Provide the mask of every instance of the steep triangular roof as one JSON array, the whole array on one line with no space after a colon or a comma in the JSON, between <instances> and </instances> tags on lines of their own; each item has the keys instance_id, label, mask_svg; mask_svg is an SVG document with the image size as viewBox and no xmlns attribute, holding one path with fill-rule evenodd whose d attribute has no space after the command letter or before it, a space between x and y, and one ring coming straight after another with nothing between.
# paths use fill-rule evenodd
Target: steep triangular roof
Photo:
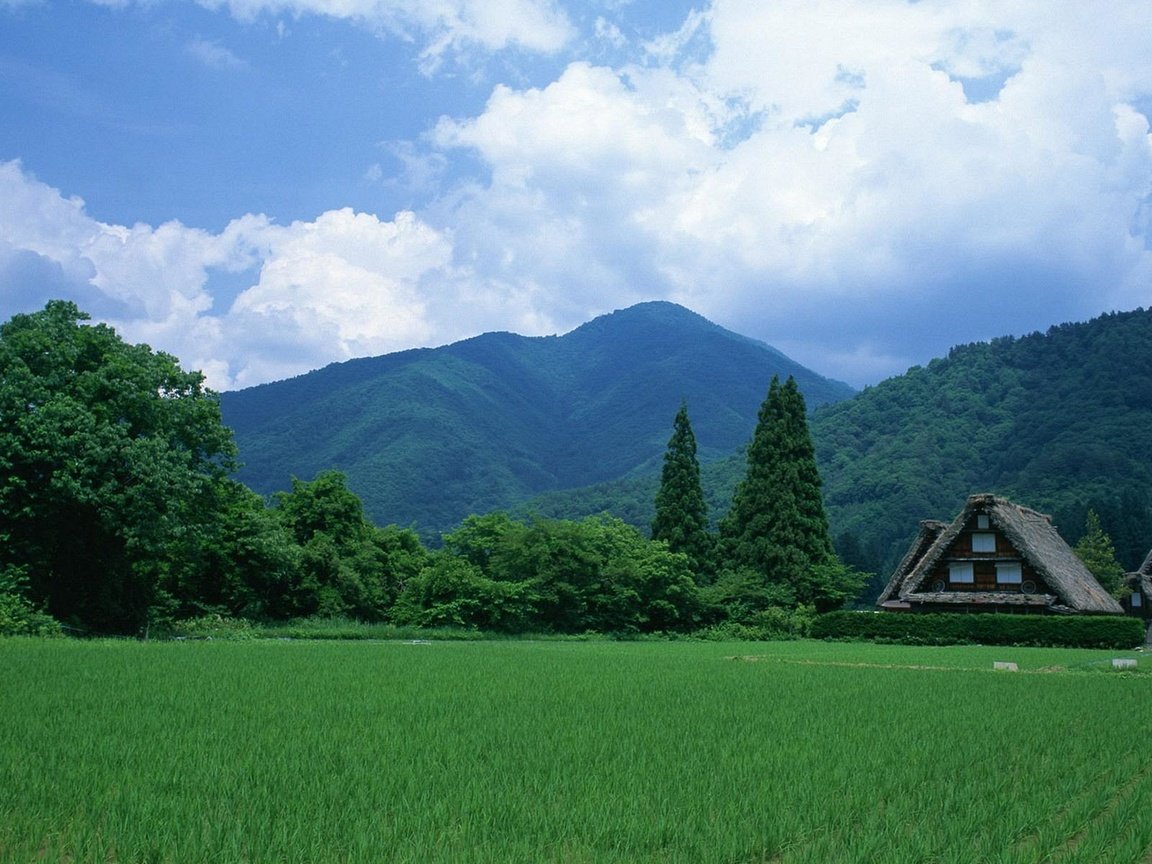
<instances>
[{"instance_id":1,"label":"steep triangular roof","mask_svg":"<svg viewBox=\"0 0 1152 864\"><path fill-rule=\"evenodd\" d=\"M1040 606L1054 610L1117 614L1123 614L1123 608L1104 589L1056 531L1048 516L990 494L971 495L962 511L921 553L925 539L924 522L919 536L893 575L878 603L889 608L907 607L910 603L959 604L987 603L995 605ZM926 585L937 564L952 547L972 516L977 512L988 514L991 524L1002 532L1018 552L1042 578L1053 594L1031 594L1019 592L943 592L927 590Z\"/></svg>"},{"instance_id":2,"label":"steep triangular roof","mask_svg":"<svg viewBox=\"0 0 1152 864\"><path fill-rule=\"evenodd\" d=\"M1150 550L1139 569L1133 573L1127 574L1128 578L1128 584L1134 589L1138 584L1146 598L1152 599L1152 550Z\"/></svg>"},{"instance_id":3,"label":"steep triangular roof","mask_svg":"<svg viewBox=\"0 0 1152 864\"><path fill-rule=\"evenodd\" d=\"M947 526L947 524L938 520L922 520L917 536L902 559L886 587L879 597L877 603L883 606L886 602L895 600L906 576L910 573Z\"/></svg>"}]
</instances>

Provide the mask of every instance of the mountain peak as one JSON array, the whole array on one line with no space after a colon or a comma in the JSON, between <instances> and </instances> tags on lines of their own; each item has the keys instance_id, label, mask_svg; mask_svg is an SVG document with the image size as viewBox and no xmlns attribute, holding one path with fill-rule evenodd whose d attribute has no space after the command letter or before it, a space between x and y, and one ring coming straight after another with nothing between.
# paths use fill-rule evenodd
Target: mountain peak
<instances>
[{"instance_id":1,"label":"mountain peak","mask_svg":"<svg viewBox=\"0 0 1152 864\"><path fill-rule=\"evenodd\" d=\"M820 376L765 345L738 335L673 302L653 301L614 311L559 337L533 338L495 332L445 346L334 365L290 381L222 394L224 420L233 426L244 465L239 478L263 494L287 487L292 476L307 478L328 467L343 470L375 520L417 525L428 534L452 528L466 515L510 507L541 493L615 479L660 463L674 414L686 399L703 459L729 454L747 441L755 426L757 411L773 375L795 377L810 407L849 397L853 389Z\"/></svg>"}]
</instances>

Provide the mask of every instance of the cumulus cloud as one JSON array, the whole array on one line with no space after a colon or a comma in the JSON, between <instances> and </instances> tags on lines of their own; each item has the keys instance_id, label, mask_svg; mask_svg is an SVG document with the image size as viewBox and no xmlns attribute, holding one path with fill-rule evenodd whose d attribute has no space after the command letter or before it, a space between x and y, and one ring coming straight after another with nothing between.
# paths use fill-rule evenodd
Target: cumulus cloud
<instances>
[{"instance_id":1,"label":"cumulus cloud","mask_svg":"<svg viewBox=\"0 0 1152 864\"><path fill-rule=\"evenodd\" d=\"M560 288L553 311L569 320L641 296L667 296L790 351L805 363L861 384L944 351L949 343L1032 329L1151 299L1148 224L1152 163L1147 117L1136 107L1152 93L1152 63L1141 35L1152 31L1152 7L1120 3L1104 23L1083 10L1027 2L938 4L894 2L718 0L678 32L649 46L656 65L611 70L576 61L549 86L519 90L497 87L481 115L440 122L433 140L442 148L469 148L489 165L490 178L457 201L458 241L474 255L481 273L521 276Z\"/></svg>"},{"instance_id":2,"label":"cumulus cloud","mask_svg":"<svg viewBox=\"0 0 1152 864\"><path fill-rule=\"evenodd\" d=\"M423 43L422 58L425 71L434 71L445 57L460 54L474 47L492 51L515 47L537 52L551 53L563 47L575 33L566 14L554 0L201 0L202 4L211 8L225 7L238 17L252 18L262 14L314 14L353 21L378 31Z\"/></svg>"},{"instance_id":3,"label":"cumulus cloud","mask_svg":"<svg viewBox=\"0 0 1152 864\"><path fill-rule=\"evenodd\" d=\"M495 86L481 111L442 119L420 140L392 146L430 205L386 220L370 213L336 209L288 226L245 214L216 234L181 225L105 225L86 215L83 203L35 181L15 162L0 166L0 288L9 307L26 301L28 280L92 303L133 338L146 338L208 371L217 387L241 386L304 371L331 360L447 341L490 329L553 333L634 301L665 297L770 343L817 370L861 385L943 353L953 343L1019 332L1152 302L1152 153L1148 114L1152 101L1151 6L1143 0L1117 0L1105 15L1083 4L826 0L717 0L691 13L676 31L637 47L638 64L610 68L573 55L551 80ZM230 0L235 15L314 13L355 20L386 31L420 36L428 64L469 46L579 51L568 16L555 4L528 0ZM624 38L617 25L589 18L593 46ZM245 282L226 298L212 286L222 272ZM482 168L463 180L461 165Z\"/></svg>"},{"instance_id":4,"label":"cumulus cloud","mask_svg":"<svg viewBox=\"0 0 1152 864\"><path fill-rule=\"evenodd\" d=\"M235 219L217 234L170 222L157 227L108 225L88 217L81 199L64 199L59 192L27 175L18 163L0 163L0 310L5 316L41 307L46 296L67 297L118 328L126 338L159 346L181 357L187 367L203 369L214 387L228 389L301 373L332 361L401 349L446 334L456 337L470 335L452 320L436 322L433 311L453 308L450 240L410 213L399 213L392 222L346 209L321 214L316 220L280 226L254 214ZM229 307L218 311L207 288L212 271L257 272L255 283L241 290Z\"/></svg>"}]
</instances>

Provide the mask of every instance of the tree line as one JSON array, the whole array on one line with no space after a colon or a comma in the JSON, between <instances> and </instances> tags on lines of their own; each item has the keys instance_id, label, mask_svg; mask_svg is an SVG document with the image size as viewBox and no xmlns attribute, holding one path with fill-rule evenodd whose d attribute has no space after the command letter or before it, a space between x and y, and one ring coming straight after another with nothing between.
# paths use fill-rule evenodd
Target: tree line
<instances>
[{"instance_id":1,"label":"tree line","mask_svg":"<svg viewBox=\"0 0 1152 864\"><path fill-rule=\"evenodd\" d=\"M560 633L686 631L712 626L786 626L799 609L800 617L840 606L858 591L862 579L832 553L802 397L793 379L771 381L748 452L747 474L717 532L710 531L686 404L674 418L650 538L611 515L565 520L490 514L470 516L433 550L411 528L373 525L343 474L330 470L265 499L232 478L238 457L215 395L198 372L184 372L172 356L123 341L110 326L94 324L72 302L51 301L41 312L19 315L0 326L0 632L31 632L61 624L75 633L140 635L172 621L211 614L264 621L328 615L402 624Z\"/></svg>"}]
</instances>

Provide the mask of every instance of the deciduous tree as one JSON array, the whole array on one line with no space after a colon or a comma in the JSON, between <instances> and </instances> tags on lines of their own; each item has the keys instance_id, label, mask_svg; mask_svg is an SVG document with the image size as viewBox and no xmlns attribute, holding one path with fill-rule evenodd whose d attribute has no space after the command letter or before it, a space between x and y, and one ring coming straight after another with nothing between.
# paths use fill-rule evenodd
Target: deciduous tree
<instances>
[{"instance_id":1,"label":"deciduous tree","mask_svg":"<svg viewBox=\"0 0 1152 864\"><path fill-rule=\"evenodd\" d=\"M109 326L85 324L89 317L70 302L52 301L41 312L17 315L0 327L0 535L0 566L18 567L26 573L29 599L66 623L96 632L133 633L144 629L151 617L170 603L163 585L177 565L173 550L210 515L214 488L232 468L235 450L229 430L222 425L217 396L206 388L201 373L182 371L174 357L123 341Z\"/></svg>"}]
</instances>

